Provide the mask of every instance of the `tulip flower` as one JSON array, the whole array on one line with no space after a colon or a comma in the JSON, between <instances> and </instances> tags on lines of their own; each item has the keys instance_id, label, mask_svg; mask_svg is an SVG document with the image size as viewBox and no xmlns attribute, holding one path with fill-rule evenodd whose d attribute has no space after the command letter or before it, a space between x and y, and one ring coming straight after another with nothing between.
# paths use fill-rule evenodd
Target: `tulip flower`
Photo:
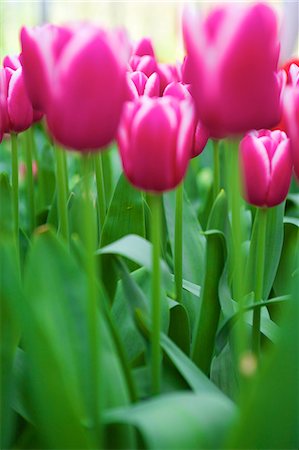
<instances>
[{"instance_id":1,"label":"tulip flower","mask_svg":"<svg viewBox=\"0 0 299 450\"><path fill-rule=\"evenodd\" d=\"M142 72L148 77L154 73L157 72L157 68L158 68L156 60L154 56L146 55L142 56L134 55L130 58L129 64L133 72L134 71L140 71Z\"/></svg>"},{"instance_id":2,"label":"tulip flower","mask_svg":"<svg viewBox=\"0 0 299 450\"><path fill-rule=\"evenodd\" d=\"M270 128L278 122L281 114L281 104L280 100L281 84L280 79L277 74L277 66L279 54L279 47L276 16L272 9L266 5L258 3L250 6L227 5L216 8L203 20L187 11L183 21L183 34L188 57L188 61L185 75L191 83L200 121L209 129L213 138L218 138L233 134L243 133L251 129Z\"/></svg>"},{"instance_id":3,"label":"tulip flower","mask_svg":"<svg viewBox=\"0 0 299 450\"><path fill-rule=\"evenodd\" d=\"M241 167L243 174L245 199L250 203L256 206L263 207L273 207L283 202L287 195L290 184L292 172L292 160L290 148L290 141L284 132L277 130L273 131L267 130L249 132L242 140L240 144L240 149Z\"/></svg>"},{"instance_id":4,"label":"tulip flower","mask_svg":"<svg viewBox=\"0 0 299 450\"><path fill-rule=\"evenodd\" d=\"M205 147L209 138L209 133L207 129L195 118L195 129L192 148L191 155L191 159L201 154ZM180 82L172 82L166 87L164 91L163 96L171 96L176 98L180 100L188 100L193 103L193 99L190 93L190 86L181 84Z\"/></svg>"},{"instance_id":5,"label":"tulip flower","mask_svg":"<svg viewBox=\"0 0 299 450\"><path fill-rule=\"evenodd\" d=\"M8 67L0 68L1 90L1 99L0 103L1 115L0 133L2 137L4 133L16 132L15 133L23 131L30 127L33 121L33 109L26 90L22 73L22 68L20 67L15 71Z\"/></svg>"},{"instance_id":6,"label":"tulip flower","mask_svg":"<svg viewBox=\"0 0 299 450\"><path fill-rule=\"evenodd\" d=\"M160 92L160 80L158 74L154 73L148 77L142 72L137 71L135 72L128 72L127 76L129 95L129 99L132 100L137 99L139 96L146 95L150 97L158 97Z\"/></svg>"},{"instance_id":7,"label":"tulip flower","mask_svg":"<svg viewBox=\"0 0 299 450\"><path fill-rule=\"evenodd\" d=\"M126 47L123 35L119 33L109 33L90 25L84 25L72 28L47 25L46 26L29 29L24 26L21 32L22 62L26 86L33 105L45 112L49 129L56 140L66 147L82 151L96 150L109 144L115 136L123 105L127 94L126 73Z\"/></svg>"},{"instance_id":8,"label":"tulip flower","mask_svg":"<svg viewBox=\"0 0 299 450\"><path fill-rule=\"evenodd\" d=\"M155 54L152 42L150 38L147 38L145 37L141 39L135 44L135 46L133 50L133 55L142 56L148 55L154 57L155 57Z\"/></svg>"},{"instance_id":9,"label":"tulip flower","mask_svg":"<svg viewBox=\"0 0 299 450\"><path fill-rule=\"evenodd\" d=\"M298 180L299 178L299 65L294 63L289 66L289 70L287 72L287 84L284 90L283 95L283 114L281 123L277 126L286 131L290 139L294 168Z\"/></svg>"},{"instance_id":10,"label":"tulip flower","mask_svg":"<svg viewBox=\"0 0 299 450\"><path fill-rule=\"evenodd\" d=\"M192 105L188 100L182 101L170 97L158 98L141 97L138 101L126 103L118 135L118 141L124 172L131 183L142 190L152 192L161 192L173 189L181 182L185 174L190 157L194 132L194 111Z\"/></svg>"}]
</instances>

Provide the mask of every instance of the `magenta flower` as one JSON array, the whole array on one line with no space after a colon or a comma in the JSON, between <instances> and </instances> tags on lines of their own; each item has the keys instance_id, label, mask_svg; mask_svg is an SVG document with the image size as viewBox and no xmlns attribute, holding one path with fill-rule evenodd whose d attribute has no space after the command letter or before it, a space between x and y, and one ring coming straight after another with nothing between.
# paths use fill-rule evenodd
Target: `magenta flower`
<instances>
[{"instance_id":1,"label":"magenta flower","mask_svg":"<svg viewBox=\"0 0 299 450\"><path fill-rule=\"evenodd\" d=\"M126 44L122 34L106 32L94 26L84 25L72 28L47 25L42 27L30 29L24 27L21 32L22 54L22 61L25 80L29 95L34 105L45 112L49 129L55 139L63 145L70 148L83 151L96 150L109 144L115 137L123 105L127 95L126 70Z\"/></svg>"},{"instance_id":2,"label":"magenta flower","mask_svg":"<svg viewBox=\"0 0 299 450\"><path fill-rule=\"evenodd\" d=\"M139 96L146 95L150 97L158 97L160 93L160 80L158 74L154 73L148 77L142 72L137 71L135 72L128 72L127 76L129 95L129 99L132 100L137 99Z\"/></svg>"},{"instance_id":3,"label":"magenta flower","mask_svg":"<svg viewBox=\"0 0 299 450\"><path fill-rule=\"evenodd\" d=\"M281 83L277 73L277 67L279 52L279 44L277 34L277 22L275 14L271 8L259 3L245 7L236 5L217 7L203 20L187 11L184 17L183 26L184 37L188 58L184 76L192 85L193 92L200 120L210 131L212 137L219 138L227 135L243 133L251 129L270 128L279 122L281 111L280 97Z\"/></svg>"},{"instance_id":4,"label":"magenta flower","mask_svg":"<svg viewBox=\"0 0 299 450\"><path fill-rule=\"evenodd\" d=\"M191 158L195 157L202 153L206 145L209 138L209 133L207 129L194 117L194 135L192 149L191 154ZM190 93L190 85L184 85L179 82L172 82L166 87L164 91L163 96L171 96L176 98L179 100L188 100L193 103L193 99Z\"/></svg>"},{"instance_id":5,"label":"magenta flower","mask_svg":"<svg viewBox=\"0 0 299 450\"><path fill-rule=\"evenodd\" d=\"M118 143L124 171L130 182L139 189L152 192L162 192L175 188L184 177L190 157L194 132L194 109L188 100L180 101L172 97L156 98L143 97L135 102L127 102L123 114L118 136Z\"/></svg>"},{"instance_id":6,"label":"magenta flower","mask_svg":"<svg viewBox=\"0 0 299 450\"><path fill-rule=\"evenodd\" d=\"M260 130L251 132L244 137L240 144L240 162L243 175L244 185L244 192L246 200L253 205L261 207L270 207L275 206L284 201L287 195L289 189L292 172L292 159L290 149L290 142L285 133L281 131Z\"/></svg>"},{"instance_id":7,"label":"magenta flower","mask_svg":"<svg viewBox=\"0 0 299 450\"><path fill-rule=\"evenodd\" d=\"M295 173L299 181L299 66L295 64L291 64L288 76L288 83L284 90L283 97L283 121L284 121L287 133L290 139L293 160Z\"/></svg>"},{"instance_id":8,"label":"magenta flower","mask_svg":"<svg viewBox=\"0 0 299 450\"><path fill-rule=\"evenodd\" d=\"M3 137L3 134L13 132L18 133L27 129L30 127L33 121L33 109L26 90L22 73L22 69L20 66L16 71L8 67L4 68L0 68L0 115L1 119L0 124L0 141Z\"/></svg>"},{"instance_id":9,"label":"magenta flower","mask_svg":"<svg viewBox=\"0 0 299 450\"><path fill-rule=\"evenodd\" d=\"M133 49L133 55L142 56L149 55L153 57L155 57L155 54L152 42L150 38L145 37L141 39L135 44L135 45Z\"/></svg>"}]
</instances>

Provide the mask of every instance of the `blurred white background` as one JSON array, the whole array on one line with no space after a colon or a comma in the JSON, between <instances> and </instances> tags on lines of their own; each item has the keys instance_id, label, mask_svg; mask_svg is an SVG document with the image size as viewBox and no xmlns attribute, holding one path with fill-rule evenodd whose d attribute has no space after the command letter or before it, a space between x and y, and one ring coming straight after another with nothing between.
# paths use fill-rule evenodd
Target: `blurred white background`
<instances>
[{"instance_id":1,"label":"blurred white background","mask_svg":"<svg viewBox=\"0 0 299 450\"><path fill-rule=\"evenodd\" d=\"M183 48L180 31L181 27L181 14L186 2L178 1L112 1L90 0L30 0L0 0L0 52L1 60L6 53L19 53L19 30L22 25L32 26L46 21L61 24L71 21L89 20L108 27L123 26L128 30L131 39L136 40L143 36L148 36L153 39L158 57L162 61L173 61L183 58ZM292 56L299 56L298 32L299 14L299 0L279 1L263 1L269 3L276 9L280 19L283 37L282 48L282 57L283 61ZM193 2L196 7L203 11L211 8L214 4L225 3L221 1L205 1ZM250 1L245 0L241 3Z\"/></svg>"}]
</instances>

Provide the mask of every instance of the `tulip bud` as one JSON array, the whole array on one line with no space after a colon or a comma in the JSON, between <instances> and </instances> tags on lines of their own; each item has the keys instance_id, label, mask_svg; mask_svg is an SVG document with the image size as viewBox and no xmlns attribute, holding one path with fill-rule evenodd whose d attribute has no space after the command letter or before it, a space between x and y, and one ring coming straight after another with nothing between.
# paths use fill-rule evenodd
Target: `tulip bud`
<instances>
[{"instance_id":1,"label":"tulip bud","mask_svg":"<svg viewBox=\"0 0 299 450\"><path fill-rule=\"evenodd\" d=\"M31 29L23 28L21 32L22 54L22 61L26 84L32 102L37 105L45 112L49 129L55 139L63 145L72 149L83 151L97 150L109 144L115 137L123 105L127 95L126 70L126 46L124 40L124 36L119 33L109 33L90 25L83 25L72 28L49 26Z\"/></svg>"},{"instance_id":2,"label":"tulip bud","mask_svg":"<svg viewBox=\"0 0 299 450\"><path fill-rule=\"evenodd\" d=\"M256 206L263 207L270 207L275 206L284 201L288 193L292 172L292 161L290 149L290 142L285 133L281 131L260 130L249 133L243 138L240 144L240 158L241 168L243 175L245 197L248 202Z\"/></svg>"},{"instance_id":3,"label":"tulip bud","mask_svg":"<svg viewBox=\"0 0 299 450\"><path fill-rule=\"evenodd\" d=\"M158 74L154 73L148 77L142 72L138 71L133 72L128 72L127 76L129 95L129 100L133 100L138 98L139 96L146 95L150 97L158 97L160 90L160 82Z\"/></svg>"},{"instance_id":4,"label":"tulip bud","mask_svg":"<svg viewBox=\"0 0 299 450\"><path fill-rule=\"evenodd\" d=\"M155 55L153 45L151 39L149 38L144 37L137 42L133 50L133 55L142 56L148 55L150 56L155 57Z\"/></svg>"},{"instance_id":5,"label":"tulip bud","mask_svg":"<svg viewBox=\"0 0 299 450\"><path fill-rule=\"evenodd\" d=\"M152 192L162 192L175 188L182 180L185 174L190 156L194 132L194 109L188 100L181 101L170 97L158 98L140 97L139 101L127 103L124 110L118 136L119 149L125 174L131 183L139 189Z\"/></svg>"},{"instance_id":6,"label":"tulip bud","mask_svg":"<svg viewBox=\"0 0 299 450\"><path fill-rule=\"evenodd\" d=\"M260 3L246 7L237 5L216 7L204 21L186 11L183 22L183 33L188 57L185 75L191 83L196 103L200 121L210 130L212 137L218 138L233 134L243 133L251 129L272 128L279 120L281 112L280 92L281 88L277 73L279 47L276 15L269 6Z\"/></svg>"},{"instance_id":7,"label":"tulip bud","mask_svg":"<svg viewBox=\"0 0 299 450\"><path fill-rule=\"evenodd\" d=\"M22 74L22 68L20 67L14 71L10 67L0 68L1 88L1 98L0 105L1 113L0 134L2 137L4 133L16 132L17 133L25 130L30 127L33 121L33 109L26 90Z\"/></svg>"}]
</instances>

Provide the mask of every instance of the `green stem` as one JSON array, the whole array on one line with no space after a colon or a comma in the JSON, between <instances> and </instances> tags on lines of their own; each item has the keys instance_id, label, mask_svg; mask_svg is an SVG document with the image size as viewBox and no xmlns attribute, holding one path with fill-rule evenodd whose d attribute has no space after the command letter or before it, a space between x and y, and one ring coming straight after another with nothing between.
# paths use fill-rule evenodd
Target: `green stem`
<instances>
[{"instance_id":1,"label":"green stem","mask_svg":"<svg viewBox=\"0 0 299 450\"><path fill-rule=\"evenodd\" d=\"M27 188L27 192L28 208L30 219L30 232L33 232L35 228L35 200L34 183L32 165L33 161L32 156L32 132L30 128L26 134L26 163L27 169L26 174Z\"/></svg>"},{"instance_id":2,"label":"green stem","mask_svg":"<svg viewBox=\"0 0 299 450\"><path fill-rule=\"evenodd\" d=\"M161 319L161 284L160 261L161 228L161 199L159 195L150 195L151 213L151 228L152 250L152 302L151 309L152 307L151 319L152 323L151 332L151 364L152 386L152 391L153 395L159 395L161 383L161 356L160 341Z\"/></svg>"},{"instance_id":3,"label":"green stem","mask_svg":"<svg viewBox=\"0 0 299 450\"><path fill-rule=\"evenodd\" d=\"M112 174L112 162L111 160L112 154L111 150L107 150L101 153L103 154L101 155L103 163L104 179L105 192L106 200L106 204L109 205L110 200L112 196L113 185Z\"/></svg>"},{"instance_id":4,"label":"green stem","mask_svg":"<svg viewBox=\"0 0 299 450\"><path fill-rule=\"evenodd\" d=\"M256 274L255 281L256 279L255 292L255 301L259 302L263 300L263 283L265 260L265 242L266 238L267 216L267 208L261 208L257 211L255 220L257 221L258 229L257 255L256 268ZM255 308L253 315L252 343L253 352L257 355L259 359L260 353L260 315L261 313L260 308Z\"/></svg>"},{"instance_id":5,"label":"green stem","mask_svg":"<svg viewBox=\"0 0 299 450\"><path fill-rule=\"evenodd\" d=\"M15 237L18 250L19 248L19 174L18 169L19 171L18 164L18 147L17 136L14 132L11 135L11 143L12 165L12 181L13 203L14 219Z\"/></svg>"},{"instance_id":6,"label":"green stem","mask_svg":"<svg viewBox=\"0 0 299 450\"><path fill-rule=\"evenodd\" d=\"M106 204L105 189L103 171L103 167L102 154L103 153L99 152L94 155L94 164L96 177L97 199L98 213L99 219L98 224L99 222L98 239L100 243L101 234L103 227L104 223L106 214Z\"/></svg>"},{"instance_id":7,"label":"green stem","mask_svg":"<svg viewBox=\"0 0 299 450\"><path fill-rule=\"evenodd\" d=\"M65 164L63 152L66 151L56 147L55 146L56 164L56 181L57 195L57 199L59 218L59 225L60 225L59 229L61 234L67 243L69 243L69 228L68 219L67 202L66 181Z\"/></svg>"},{"instance_id":8,"label":"green stem","mask_svg":"<svg viewBox=\"0 0 299 450\"><path fill-rule=\"evenodd\" d=\"M213 159L214 167L213 186L213 194L214 200L215 200L220 190L220 171L219 152L219 140L213 140Z\"/></svg>"},{"instance_id":9,"label":"green stem","mask_svg":"<svg viewBox=\"0 0 299 450\"><path fill-rule=\"evenodd\" d=\"M244 258L242 249L243 235L241 216L242 205L240 172L239 165L239 147L238 142L232 142L232 148L228 149L231 157L229 174L231 201L231 214L232 236L232 256L231 260L232 266L232 288L234 300L238 302L240 310L239 319L233 332L234 348L235 348L236 356L235 362L239 372L241 365L241 361L248 347L246 333L246 326L244 318L244 313L242 308L244 299ZM240 371L241 376L240 381L243 381L243 376Z\"/></svg>"},{"instance_id":10,"label":"green stem","mask_svg":"<svg viewBox=\"0 0 299 450\"><path fill-rule=\"evenodd\" d=\"M67 152L65 151L64 151L62 153L64 169L65 179L65 186L66 198L68 202L69 193L69 189L68 174L67 156Z\"/></svg>"},{"instance_id":11,"label":"green stem","mask_svg":"<svg viewBox=\"0 0 299 450\"><path fill-rule=\"evenodd\" d=\"M182 295L183 291L182 287L183 277L182 267L183 263L182 259L183 257L183 182L176 188L176 198L175 221L175 237L174 260L174 274L176 290L176 300L180 303L182 300Z\"/></svg>"},{"instance_id":12,"label":"green stem","mask_svg":"<svg viewBox=\"0 0 299 450\"><path fill-rule=\"evenodd\" d=\"M99 442L99 448L103 448L102 413L104 406L103 391L104 393L103 383L104 379L102 375L101 366L102 353L101 352L101 331L97 301L97 266L95 257L96 243L96 228L93 213L93 204L91 195L89 155L82 155L82 161L84 172L84 190L85 196L84 233L85 255L85 266L87 278L88 295L87 302L87 314L89 337L89 347L90 353L89 357L90 369L90 382L93 387L93 394L90 400L93 420Z\"/></svg>"}]
</instances>

